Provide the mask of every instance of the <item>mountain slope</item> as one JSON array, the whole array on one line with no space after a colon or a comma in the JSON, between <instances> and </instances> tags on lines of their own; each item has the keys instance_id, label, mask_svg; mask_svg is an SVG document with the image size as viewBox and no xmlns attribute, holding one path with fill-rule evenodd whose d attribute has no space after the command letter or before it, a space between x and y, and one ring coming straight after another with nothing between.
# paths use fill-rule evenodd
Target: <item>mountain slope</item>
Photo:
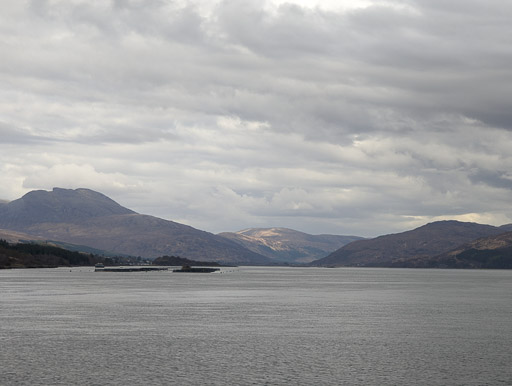
<instances>
[{"instance_id":1,"label":"mountain slope","mask_svg":"<svg viewBox=\"0 0 512 386\"><path fill-rule=\"evenodd\" d=\"M271 261L267 258L248 250L238 244L224 238L179 223L137 213L121 206L106 196L88 189L79 189L73 190L56 188L51 191L32 191L19 199L5 204L0 204L0 228L31 234L41 238L88 246L117 253L152 258L164 255L173 255L195 260L220 262L234 264L263 264Z\"/></svg>"},{"instance_id":2,"label":"mountain slope","mask_svg":"<svg viewBox=\"0 0 512 386\"><path fill-rule=\"evenodd\" d=\"M30 235L26 233L9 230L4 229L0 229L0 240L2 240L6 241L10 243L19 243L25 241L43 241L46 239L32 235Z\"/></svg>"},{"instance_id":3,"label":"mountain slope","mask_svg":"<svg viewBox=\"0 0 512 386\"><path fill-rule=\"evenodd\" d=\"M450 251L437 256L432 259L439 266L451 267L476 268L512 269L512 231L500 234L481 238L458 247Z\"/></svg>"},{"instance_id":4,"label":"mountain slope","mask_svg":"<svg viewBox=\"0 0 512 386\"><path fill-rule=\"evenodd\" d=\"M101 257L88 254L71 251L54 246L48 245L26 243L10 244L4 240L0 240L0 269L11 268L16 268L35 267L40 268L49 267L81 265L92 265L98 262L104 262Z\"/></svg>"},{"instance_id":5,"label":"mountain slope","mask_svg":"<svg viewBox=\"0 0 512 386\"><path fill-rule=\"evenodd\" d=\"M252 251L278 261L300 263L307 263L326 256L344 245L356 240L362 239L361 237L353 236L323 235L313 235L285 228L252 228L236 232L227 232L221 233L218 235L224 237L236 242Z\"/></svg>"},{"instance_id":6,"label":"mountain slope","mask_svg":"<svg viewBox=\"0 0 512 386\"><path fill-rule=\"evenodd\" d=\"M406 266L405 261L430 258L450 250L481 237L485 237L502 233L499 228L487 225L454 221L441 221L428 224L413 230L401 233L382 236L373 239L356 241L343 247L324 258L313 262L312 265L329 266Z\"/></svg>"},{"instance_id":7,"label":"mountain slope","mask_svg":"<svg viewBox=\"0 0 512 386\"><path fill-rule=\"evenodd\" d=\"M507 232L512 231L512 224L506 224L504 225L503 225L499 227L500 231Z\"/></svg>"}]
</instances>

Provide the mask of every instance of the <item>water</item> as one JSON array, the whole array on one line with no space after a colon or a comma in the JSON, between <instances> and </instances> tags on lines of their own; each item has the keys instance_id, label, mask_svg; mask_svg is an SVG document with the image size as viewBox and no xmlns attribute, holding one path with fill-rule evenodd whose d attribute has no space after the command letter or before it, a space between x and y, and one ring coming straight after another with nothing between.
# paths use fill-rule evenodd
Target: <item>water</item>
<instances>
[{"instance_id":1,"label":"water","mask_svg":"<svg viewBox=\"0 0 512 386\"><path fill-rule=\"evenodd\" d=\"M170 272L96 273L90 268L16 270L0 271L0 385L357 385L511 385L512 379L512 271L502 271L376 269L258 268L226 268L222 274L178 274Z\"/></svg>"}]
</instances>

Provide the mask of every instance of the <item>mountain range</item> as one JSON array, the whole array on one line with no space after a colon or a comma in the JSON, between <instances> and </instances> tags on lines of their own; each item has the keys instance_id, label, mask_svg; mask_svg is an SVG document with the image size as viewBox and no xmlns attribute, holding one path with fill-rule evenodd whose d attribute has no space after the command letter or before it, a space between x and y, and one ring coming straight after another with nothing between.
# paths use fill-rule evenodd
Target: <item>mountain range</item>
<instances>
[{"instance_id":1,"label":"mountain range","mask_svg":"<svg viewBox=\"0 0 512 386\"><path fill-rule=\"evenodd\" d=\"M144 258L154 258L171 255L194 260L219 262L225 264L265 264L307 262L323 257L345 244L359 238L354 236L321 235L317 236L282 228L225 233L217 235L175 222L147 215L140 214L122 206L105 195L89 189L69 189L55 188L51 191L38 190L27 193L19 199L9 202L0 202L0 234L0 238L10 242L27 241L44 241L51 240L53 244L70 249L94 253L140 256ZM244 235L245 239L241 241L236 235Z\"/></svg>"},{"instance_id":2,"label":"mountain range","mask_svg":"<svg viewBox=\"0 0 512 386\"><path fill-rule=\"evenodd\" d=\"M48 242L68 249L110 256L114 255L137 256L153 259L164 256L174 256L191 260L216 262L224 264L251 265L270 265L287 263L334 267L343 266L488 268L512 268L512 224L497 227L489 225L455 221L442 221L431 223L409 231L366 239L357 236L313 235L286 228L253 228L235 232L225 232L217 235L175 222L137 213L120 205L103 194L87 189L67 189L55 188L51 191L38 190L30 192L19 199L9 202L0 201L0 238L11 243L21 241Z\"/></svg>"},{"instance_id":3,"label":"mountain range","mask_svg":"<svg viewBox=\"0 0 512 386\"><path fill-rule=\"evenodd\" d=\"M139 214L120 205L103 194L87 189L67 189L55 188L51 191L38 190L30 192L18 199L8 203L0 204L0 227L6 230L25 233L30 237L23 237L31 240L30 234L36 239L54 240L81 245L85 245L110 252L147 258L154 258L165 255L173 255L195 260L214 261L230 264L267 264L272 262L266 257L253 252L225 238L185 225L151 216Z\"/></svg>"},{"instance_id":4,"label":"mountain range","mask_svg":"<svg viewBox=\"0 0 512 386\"><path fill-rule=\"evenodd\" d=\"M362 237L354 236L330 235L313 235L286 228L253 228L234 232L227 232L221 233L218 235L227 238L245 247L254 252L281 262L308 263L326 256L330 253L353 241L362 239Z\"/></svg>"}]
</instances>

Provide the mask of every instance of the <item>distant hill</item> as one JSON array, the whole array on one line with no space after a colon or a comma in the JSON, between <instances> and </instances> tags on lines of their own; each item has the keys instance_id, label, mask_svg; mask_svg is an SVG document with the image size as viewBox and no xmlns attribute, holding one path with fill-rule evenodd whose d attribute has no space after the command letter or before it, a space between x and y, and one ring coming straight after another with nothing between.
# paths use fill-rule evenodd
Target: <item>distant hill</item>
<instances>
[{"instance_id":1,"label":"distant hill","mask_svg":"<svg viewBox=\"0 0 512 386\"><path fill-rule=\"evenodd\" d=\"M383 266L392 267L421 266L431 266L427 261L436 256L451 250L461 245L475 240L479 238L495 235L503 232L500 228L488 225L454 221L441 221L428 224L413 230L401 233L381 236L373 239L356 241L343 247L324 258L314 261L311 265L326 266Z\"/></svg>"},{"instance_id":2,"label":"distant hill","mask_svg":"<svg viewBox=\"0 0 512 386\"><path fill-rule=\"evenodd\" d=\"M243 246L252 251L280 262L304 263L308 263L326 256L341 247L353 241L362 239L361 237L353 236L329 235L313 235L286 228L252 228L235 232L227 232L221 233L218 235L227 238Z\"/></svg>"},{"instance_id":3,"label":"distant hill","mask_svg":"<svg viewBox=\"0 0 512 386\"><path fill-rule=\"evenodd\" d=\"M214 261L230 264L265 264L272 260L247 249L232 241L185 225L151 216L139 214L120 205L103 194L87 189L66 189L54 188L53 191L31 191L21 198L8 203L0 204L0 228L29 234L41 238L86 246L115 253L150 258L166 255L173 255L200 261Z\"/></svg>"}]
</instances>

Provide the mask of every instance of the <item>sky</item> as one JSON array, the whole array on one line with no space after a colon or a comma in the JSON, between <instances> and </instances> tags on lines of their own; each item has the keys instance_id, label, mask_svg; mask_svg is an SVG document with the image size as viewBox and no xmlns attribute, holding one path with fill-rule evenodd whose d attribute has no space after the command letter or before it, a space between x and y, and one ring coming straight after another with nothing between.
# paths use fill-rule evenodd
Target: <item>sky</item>
<instances>
[{"instance_id":1,"label":"sky","mask_svg":"<svg viewBox=\"0 0 512 386\"><path fill-rule=\"evenodd\" d=\"M153 215L215 233L255 227L286 227L314 234L374 236L405 231L433 221L451 219L499 225L512 221L512 2L500 0L321 1L189 0L3 0L0 4L0 199L13 200L34 189L91 188L138 212Z\"/></svg>"}]
</instances>

